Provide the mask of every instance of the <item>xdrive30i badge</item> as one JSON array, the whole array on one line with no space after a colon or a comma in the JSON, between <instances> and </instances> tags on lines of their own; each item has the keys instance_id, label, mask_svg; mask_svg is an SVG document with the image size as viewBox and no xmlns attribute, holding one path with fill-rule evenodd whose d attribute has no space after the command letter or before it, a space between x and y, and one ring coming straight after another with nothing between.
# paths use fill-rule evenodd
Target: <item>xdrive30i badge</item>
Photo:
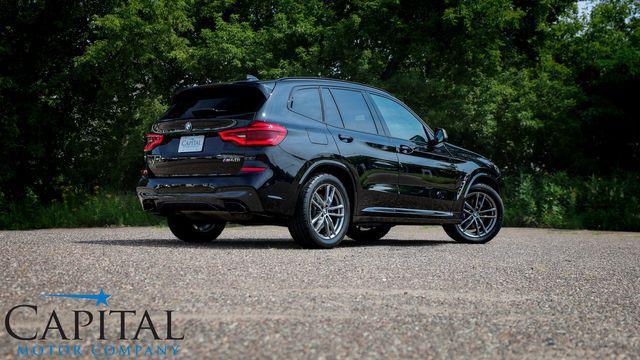
<instances>
[{"instance_id":1,"label":"xdrive30i badge","mask_svg":"<svg viewBox=\"0 0 640 360\"><path fill-rule=\"evenodd\" d=\"M243 159L241 157L235 156L222 156L222 159L223 163L238 162L239 162Z\"/></svg>"}]
</instances>

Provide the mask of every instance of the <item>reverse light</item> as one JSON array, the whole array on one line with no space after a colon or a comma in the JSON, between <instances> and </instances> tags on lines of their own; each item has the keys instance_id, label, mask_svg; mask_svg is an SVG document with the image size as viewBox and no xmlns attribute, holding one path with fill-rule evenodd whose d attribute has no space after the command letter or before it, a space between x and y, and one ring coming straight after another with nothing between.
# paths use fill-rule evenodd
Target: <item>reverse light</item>
<instances>
[{"instance_id":1,"label":"reverse light","mask_svg":"<svg viewBox=\"0 0 640 360\"><path fill-rule=\"evenodd\" d=\"M240 146L273 146L279 144L285 137L287 133L286 128L280 125L261 121L255 121L248 126L244 127L221 131L219 133L220 138L224 141L230 141Z\"/></svg>"},{"instance_id":2,"label":"reverse light","mask_svg":"<svg viewBox=\"0 0 640 360\"><path fill-rule=\"evenodd\" d=\"M150 151L159 145L163 142L163 135L159 134L151 133L145 134L146 138L146 144L144 148L144 151Z\"/></svg>"}]
</instances>

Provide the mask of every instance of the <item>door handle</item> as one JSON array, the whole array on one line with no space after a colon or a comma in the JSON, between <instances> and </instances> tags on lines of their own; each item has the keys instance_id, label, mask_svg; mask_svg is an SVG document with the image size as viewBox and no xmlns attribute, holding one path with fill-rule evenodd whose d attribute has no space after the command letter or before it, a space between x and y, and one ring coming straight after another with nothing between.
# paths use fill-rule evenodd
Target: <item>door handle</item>
<instances>
[{"instance_id":1,"label":"door handle","mask_svg":"<svg viewBox=\"0 0 640 360\"><path fill-rule=\"evenodd\" d=\"M414 153L414 148L403 144L399 146L399 151L404 154L411 154L413 151Z\"/></svg>"},{"instance_id":2,"label":"door handle","mask_svg":"<svg viewBox=\"0 0 640 360\"><path fill-rule=\"evenodd\" d=\"M353 137L345 135L339 134L338 137L341 141L348 143L352 142L353 141Z\"/></svg>"}]
</instances>

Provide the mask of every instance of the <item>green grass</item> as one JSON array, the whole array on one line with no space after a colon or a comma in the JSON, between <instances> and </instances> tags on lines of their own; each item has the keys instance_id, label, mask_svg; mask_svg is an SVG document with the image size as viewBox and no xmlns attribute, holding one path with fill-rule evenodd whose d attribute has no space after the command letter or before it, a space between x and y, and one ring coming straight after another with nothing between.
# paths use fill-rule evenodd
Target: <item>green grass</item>
<instances>
[{"instance_id":1,"label":"green grass","mask_svg":"<svg viewBox=\"0 0 640 360\"><path fill-rule=\"evenodd\" d=\"M45 206L34 204L26 205L10 204L0 215L0 228L7 229L27 229L65 227L87 227L159 225L165 223L163 218L143 212L135 194L130 194L101 192L93 195L76 196L65 201L55 201Z\"/></svg>"}]
</instances>

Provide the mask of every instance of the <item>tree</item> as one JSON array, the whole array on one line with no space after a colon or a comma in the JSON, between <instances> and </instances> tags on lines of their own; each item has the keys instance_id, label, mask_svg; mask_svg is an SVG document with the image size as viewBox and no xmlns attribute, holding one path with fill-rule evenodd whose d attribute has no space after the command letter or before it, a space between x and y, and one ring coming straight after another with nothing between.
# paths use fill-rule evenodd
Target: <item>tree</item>
<instances>
[{"instance_id":1,"label":"tree","mask_svg":"<svg viewBox=\"0 0 640 360\"><path fill-rule=\"evenodd\" d=\"M448 128L452 141L494 159L506 172L563 170L574 174L636 169L640 154L637 99L640 50L638 3L631 0L607 0L596 4L590 17L579 17L575 2L563 0L526 1L514 0L445 1L385 0L332 1L254 0L133 0L129 1L92 1L76 4L39 1L3 4L0 46L0 130L5 141L0 154L8 162L0 163L0 191L7 200L23 199L27 195L45 200L58 197L69 186L83 191L97 185L127 190L134 186L141 163L142 135L166 107L172 92L189 85L239 80L249 73L265 79L289 76L323 76L359 81L385 88L413 107L430 125Z\"/></svg>"},{"instance_id":2,"label":"tree","mask_svg":"<svg viewBox=\"0 0 640 360\"><path fill-rule=\"evenodd\" d=\"M112 1L87 1L77 4L73 2L33 1L25 2L3 1L0 17L0 130L3 142L0 153L0 198L22 198L28 195L48 199L58 195L61 186L78 178L70 166L75 158L75 146L67 135L82 132L83 124L91 120L79 110L84 102L90 101L94 90L93 84L86 84L74 70L74 58L84 52L92 16L106 13L111 9Z\"/></svg>"}]
</instances>

